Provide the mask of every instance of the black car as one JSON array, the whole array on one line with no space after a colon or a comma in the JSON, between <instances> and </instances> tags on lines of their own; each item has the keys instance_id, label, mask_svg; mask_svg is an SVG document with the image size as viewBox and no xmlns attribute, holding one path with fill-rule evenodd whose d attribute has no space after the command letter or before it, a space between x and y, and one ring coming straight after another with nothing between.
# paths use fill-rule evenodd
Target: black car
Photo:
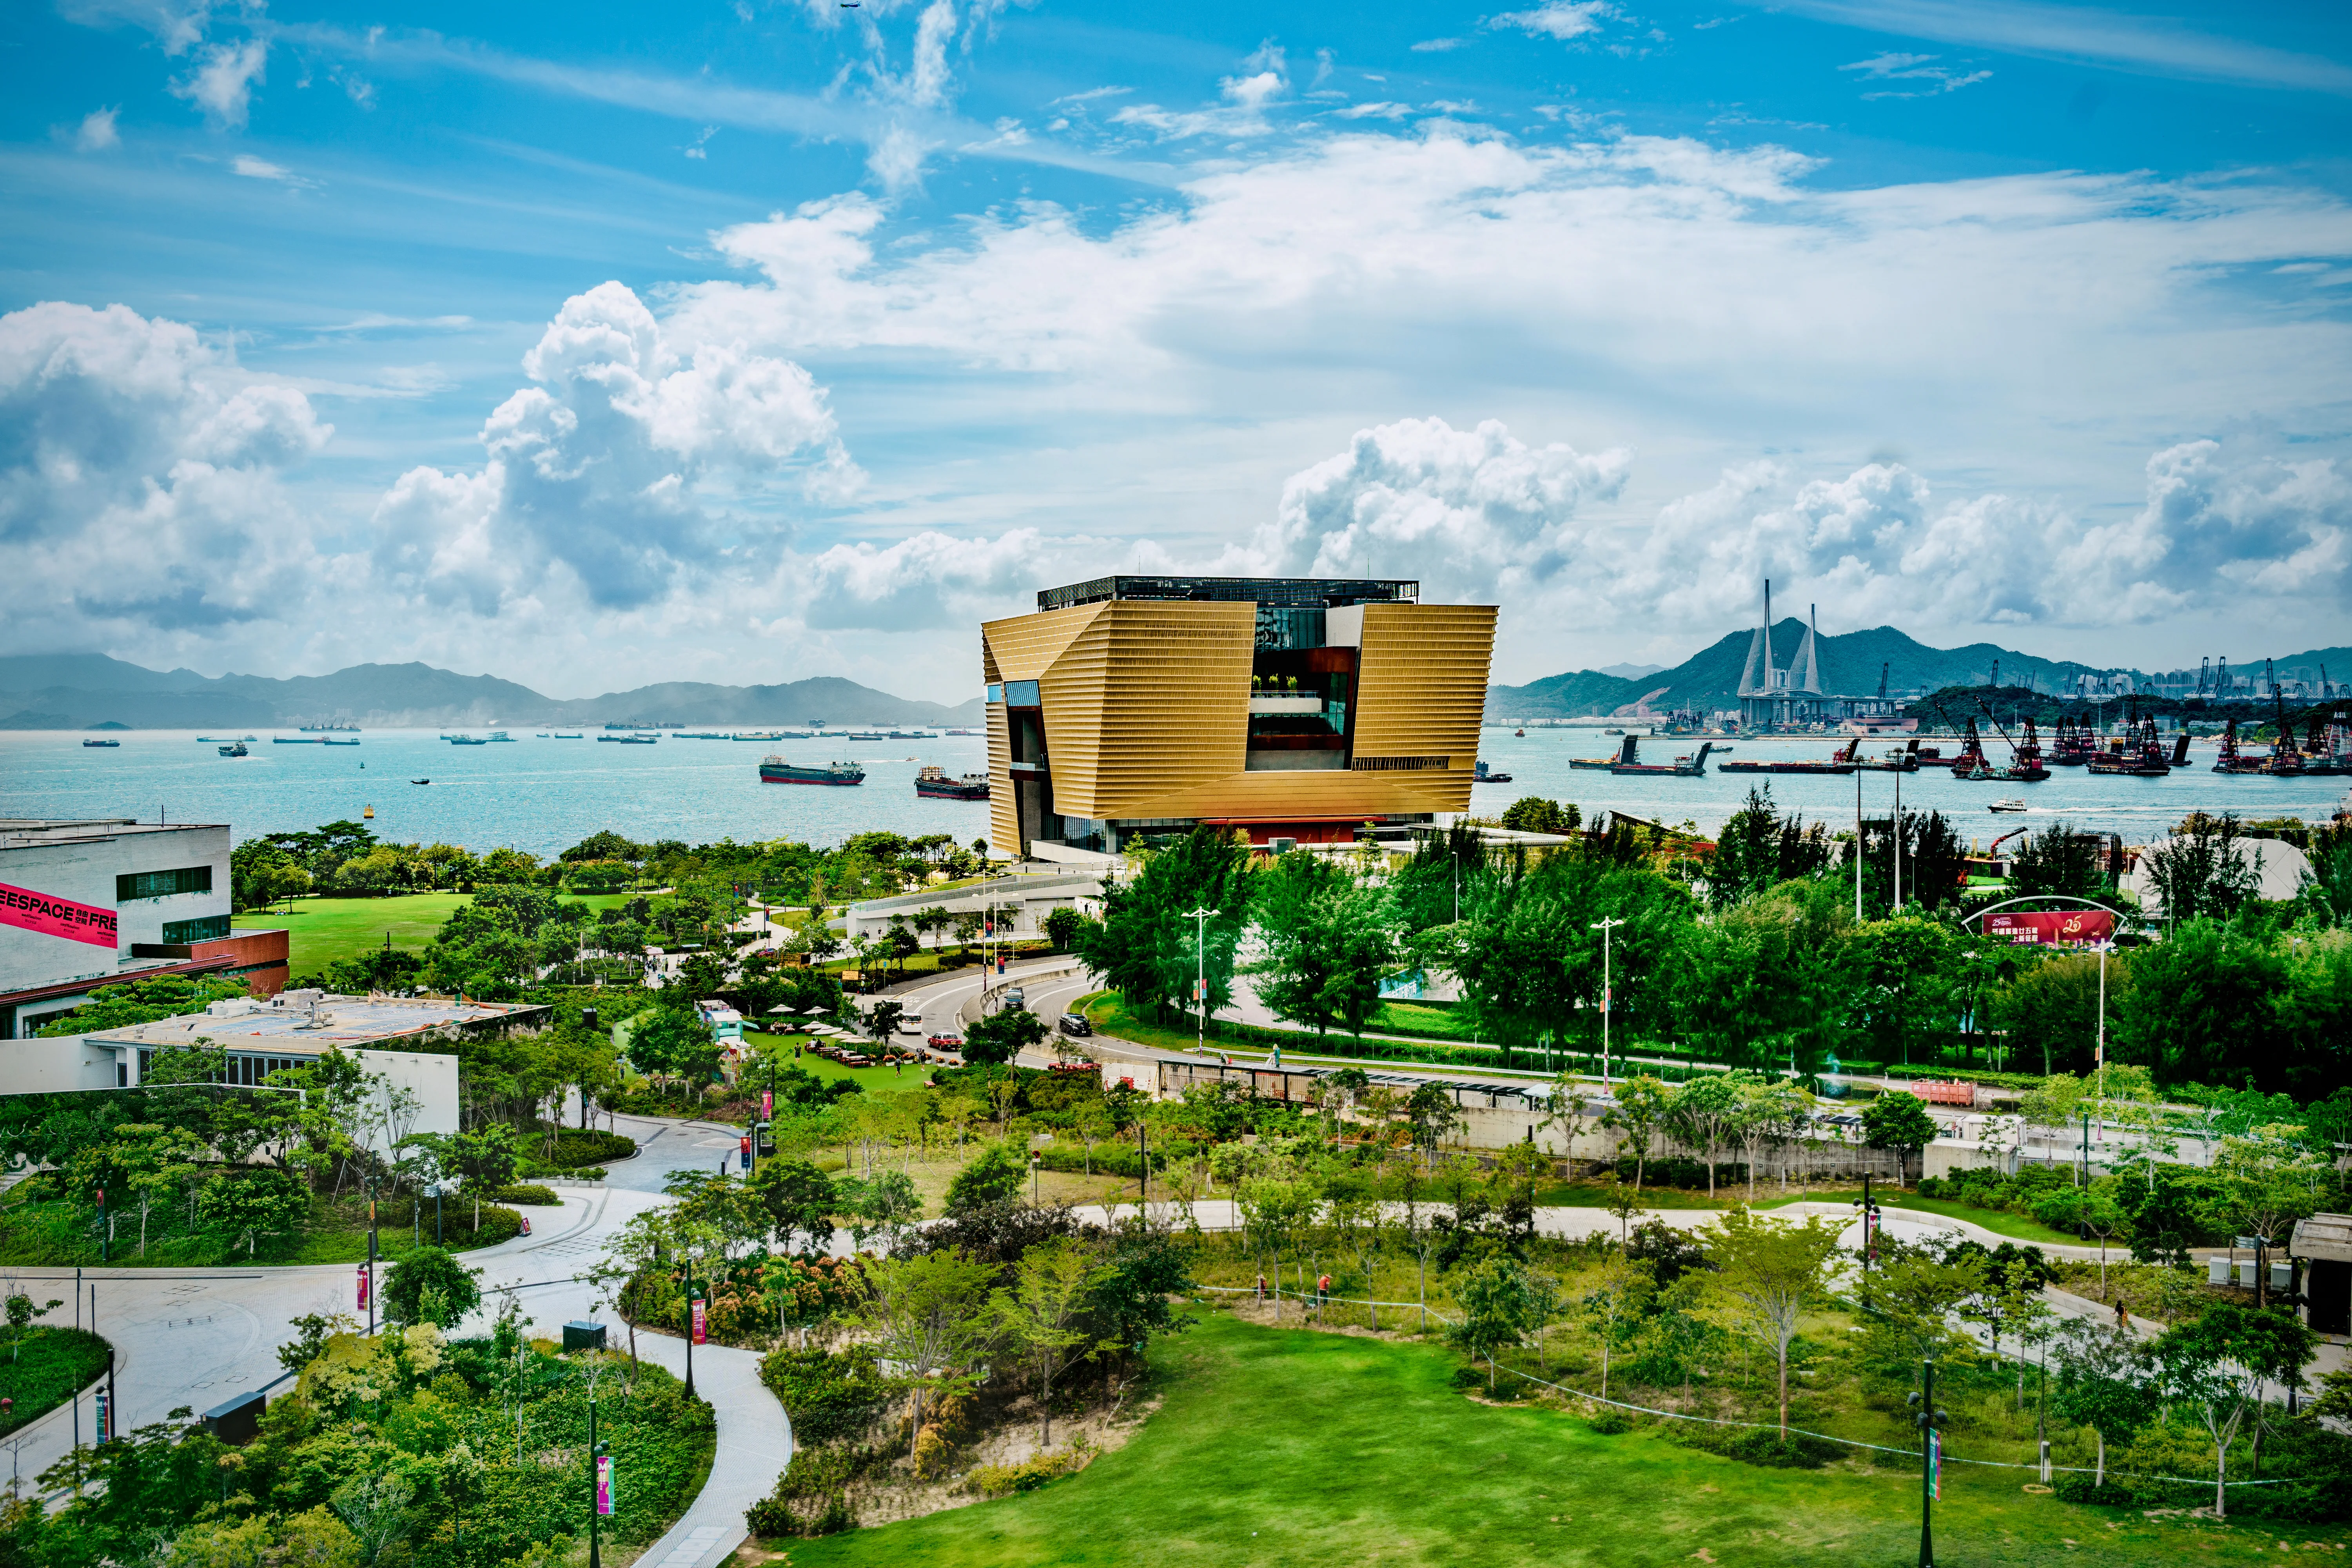
<instances>
[{"instance_id":1,"label":"black car","mask_svg":"<svg viewBox=\"0 0 2352 1568\"><path fill-rule=\"evenodd\" d=\"M1074 1013L1065 1013L1057 1021L1057 1028L1064 1036L1077 1037L1090 1036L1092 1032L1090 1023L1083 1016Z\"/></svg>"}]
</instances>

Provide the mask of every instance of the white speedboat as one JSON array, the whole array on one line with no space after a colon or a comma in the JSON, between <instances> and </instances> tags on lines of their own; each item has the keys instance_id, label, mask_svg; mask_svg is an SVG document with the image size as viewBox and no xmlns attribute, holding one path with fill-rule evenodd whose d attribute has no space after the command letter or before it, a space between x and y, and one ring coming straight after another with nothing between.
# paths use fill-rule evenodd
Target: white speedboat
<instances>
[{"instance_id":1,"label":"white speedboat","mask_svg":"<svg viewBox=\"0 0 2352 1568\"><path fill-rule=\"evenodd\" d=\"M2012 798L1990 804L1988 807L1989 811L2000 814L2023 813L2028 809L2027 803L2023 799Z\"/></svg>"}]
</instances>

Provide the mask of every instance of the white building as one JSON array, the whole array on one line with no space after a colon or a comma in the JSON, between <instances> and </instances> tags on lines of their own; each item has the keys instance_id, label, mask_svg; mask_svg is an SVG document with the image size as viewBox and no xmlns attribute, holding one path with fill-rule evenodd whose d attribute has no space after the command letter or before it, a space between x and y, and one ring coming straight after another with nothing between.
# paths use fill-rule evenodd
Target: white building
<instances>
[{"instance_id":1,"label":"white building","mask_svg":"<svg viewBox=\"0 0 2352 1568\"><path fill-rule=\"evenodd\" d=\"M954 916L972 915L993 925L994 939L1043 937L1043 920L1056 908L1070 908L1091 919L1101 915L1102 875L1049 874L997 878L949 890L932 890L867 900L849 906L840 929L847 941L887 935L897 919L912 917L920 910L937 907ZM923 947L954 944L960 940L951 929L919 934Z\"/></svg>"},{"instance_id":2,"label":"white building","mask_svg":"<svg viewBox=\"0 0 2352 1568\"><path fill-rule=\"evenodd\" d=\"M2310 870L2309 858L2299 848L2283 840L2239 837L2231 841L2231 850L2239 861L2253 869L2257 883L2256 897L2266 901L2286 901L2298 898L2304 877ZM2137 900L2143 911L2153 918L2163 916L2162 900L2149 868L2147 852L2163 847L2163 840L2149 845L2118 883L2121 893Z\"/></svg>"},{"instance_id":3,"label":"white building","mask_svg":"<svg viewBox=\"0 0 2352 1568\"><path fill-rule=\"evenodd\" d=\"M225 825L150 825L129 819L0 819L0 1039L29 1037L48 1019L86 1001L92 986L136 976L221 973L241 975L258 994L273 994L286 984L288 948L284 931L231 931L230 829Z\"/></svg>"},{"instance_id":4,"label":"white building","mask_svg":"<svg viewBox=\"0 0 2352 1568\"><path fill-rule=\"evenodd\" d=\"M226 1051L226 1082L265 1087L271 1073L314 1063L331 1047L338 1048L393 1089L414 1095L416 1111L409 1131L451 1133L459 1131L459 1058L452 1047L461 1039L544 1029L552 1013L545 1006L415 998L356 997L299 990L262 1002L240 999L214 1004L209 1012L82 1035L0 1042L0 1094L136 1087L158 1051L200 1046Z\"/></svg>"}]
</instances>

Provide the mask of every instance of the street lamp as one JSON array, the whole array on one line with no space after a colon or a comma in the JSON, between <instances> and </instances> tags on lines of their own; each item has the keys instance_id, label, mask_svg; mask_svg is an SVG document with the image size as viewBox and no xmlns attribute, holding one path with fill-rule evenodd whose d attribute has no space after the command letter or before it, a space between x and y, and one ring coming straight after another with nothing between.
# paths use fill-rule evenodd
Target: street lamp
<instances>
[{"instance_id":1,"label":"street lamp","mask_svg":"<svg viewBox=\"0 0 2352 1568\"><path fill-rule=\"evenodd\" d=\"M1207 1009L1205 985L1205 920L1219 915L1220 911L1200 906L1192 911L1186 911L1183 917L1196 919L1196 984L1194 996L1197 1024L1196 1054L1205 1054L1205 1017Z\"/></svg>"},{"instance_id":2,"label":"street lamp","mask_svg":"<svg viewBox=\"0 0 2352 1568\"><path fill-rule=\"evenodd\" d=\"M1923 1362L1923 1389L1906 1395L1906 1404L1913 1408L1915 1424L1923 1436L1922 1458L1921 1533L1918 1559L1919 1568L1934 1568L1931 1515L1933 1502L1940 1497L1940 1426L1948 1419L1948 1413L1935 1405L1935 1363L1931 1358Z\"/></svg>"},{"instance_id":3,"label":"street lamp","mask_svg":"<svg viewBox=\"0 0 2352 1568\"><path fill-rule=\"evenodd\" d=\"M1603 1046L1601 1073L1604 1088L1609 1079L1610 1036L1612 1005L1611 931L1628 922L1625 919L1609 917L1599 922L1593 922L1589 929L1601 930L1604 945L1604 985L1601 1009L1603 1023Z\"/></svg>"}]
</instances>

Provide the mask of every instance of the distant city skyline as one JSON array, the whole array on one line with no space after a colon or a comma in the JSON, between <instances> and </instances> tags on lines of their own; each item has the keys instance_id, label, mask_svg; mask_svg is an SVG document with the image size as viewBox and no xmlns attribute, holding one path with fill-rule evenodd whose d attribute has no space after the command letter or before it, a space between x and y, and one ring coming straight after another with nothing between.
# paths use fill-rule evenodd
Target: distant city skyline
<instances>
[{"instance_id":1,"label":"distant city skyline","mask_svg":"<svg viewBox=\"0 0 2352 1568\"><path fill-rule=\"evenodd\" d=\"M2352 208L2341 173L2352 80L2352 18L2331 7L2168 6L2165 20L2086 5L1812 0L1778 6L1552 0L1515 11L1188 8L1177 15L1047 0L751 0L700 16L598 5L541 12L59 0L0 22L21 68L0 116L0 560L13 588L0 654L92 650L154 668L291 676L413 659L572 696L676 680L753 685L835 674L907 697L960 704L975 690L979 621L1033 608L1036 589L1115 569L1415 576L1431 601L1499 604L1496 682L1677 660L1755 620L1759 580L1831 634L1893 625L1916 638L2150 671L2350 641Z\"/></svg>"}]
</instances>

